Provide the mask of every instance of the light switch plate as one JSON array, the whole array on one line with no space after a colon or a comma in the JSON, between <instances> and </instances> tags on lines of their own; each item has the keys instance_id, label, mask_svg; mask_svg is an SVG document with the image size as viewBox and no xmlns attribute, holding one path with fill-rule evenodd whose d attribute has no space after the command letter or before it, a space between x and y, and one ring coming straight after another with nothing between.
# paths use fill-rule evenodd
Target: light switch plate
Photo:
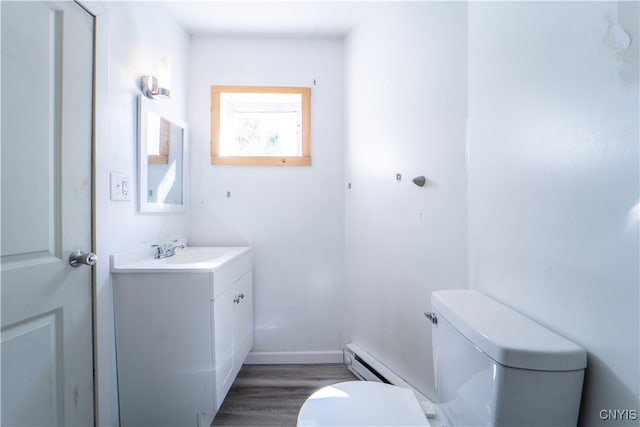
<instances>
[{"instance_id":1,"label":"light switch plate","mask_svg":"<svg viewBox=\"0 0 640 427\"><path fill-rule=\"evenodd\" d=\"M112 172L110 175L110 196L111 200L130 200L130 191L129 180L127 176L125 175Z\"/></svg>"}]
</instances>

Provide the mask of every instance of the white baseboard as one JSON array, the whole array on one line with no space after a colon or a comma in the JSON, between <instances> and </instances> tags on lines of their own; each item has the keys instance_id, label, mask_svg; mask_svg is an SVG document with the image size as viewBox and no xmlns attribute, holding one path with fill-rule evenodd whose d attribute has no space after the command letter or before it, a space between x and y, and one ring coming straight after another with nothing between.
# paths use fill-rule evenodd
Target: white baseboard
<instances>
[{"instance_id":1,"label":"white baseboard","mask_svg":"<svg viewBox=\"0 0 640 427\"><path fill-rule=\"evenodd\" d=\"M244 362L246 364L304 364L343 363L343 350L336 350L334 351L291 351L293 352L283 351L274 352L268 351L251 351Z\"/></svg>"}]
</instances>

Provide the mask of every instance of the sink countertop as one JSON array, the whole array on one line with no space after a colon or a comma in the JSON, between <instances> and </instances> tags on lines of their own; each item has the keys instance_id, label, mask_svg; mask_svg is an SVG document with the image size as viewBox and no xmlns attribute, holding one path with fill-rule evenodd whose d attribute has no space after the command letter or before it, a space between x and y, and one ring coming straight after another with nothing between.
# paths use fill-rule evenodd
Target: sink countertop
<instances>
[{"instance_id":1,"label":"sink countertop","mask_svg":"<svg viewBox=\"0 0 640 427\"><path fill-rule=\"evenodd\" d=\"M153 258L155 249L151 247L142 248L111 254L111 272L116 273L145 273L178 272L204 272L216 270L238 256L250 251L250 247L188 247L183 249L177 248L174 256L158 259Z\"/></svg>"}]
</instances>

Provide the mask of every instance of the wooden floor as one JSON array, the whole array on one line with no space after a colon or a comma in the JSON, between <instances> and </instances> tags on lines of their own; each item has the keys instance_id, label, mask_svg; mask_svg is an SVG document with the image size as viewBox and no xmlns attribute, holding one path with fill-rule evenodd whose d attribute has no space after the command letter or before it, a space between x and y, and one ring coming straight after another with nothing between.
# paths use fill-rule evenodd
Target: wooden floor
<instances>
[{"instance_id":1,"label":"wooden floor","mask_svg":"<svg viewBox=\"0 0 640 427\"><path fill-rule=\"evenodd\" d=\"M316 365L244 365L217 414L212 426L255 427L261 426L292 427L296 425L297 413L307 397L320 388L337 382L354 380L358 379L342 364L318 364Z\"/></svg>"}]
</instances>

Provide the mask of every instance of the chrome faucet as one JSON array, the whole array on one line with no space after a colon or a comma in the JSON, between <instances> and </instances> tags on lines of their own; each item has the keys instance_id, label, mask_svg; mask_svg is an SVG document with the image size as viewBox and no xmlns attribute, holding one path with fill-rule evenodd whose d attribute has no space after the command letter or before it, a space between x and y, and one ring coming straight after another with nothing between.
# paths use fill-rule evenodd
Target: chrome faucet
<instances>
[{"instance_id":1,"label":"chrome faucet","mask_svg":"<svg viewBox=\"0 0 640 427\"><path fill-rule=\"evenodd\" d=\"M151 247L155 248L154 259L159 259L169 257L175 255L175 249L180 248L185 249L185 244L176 240L167 243L159 244L155 244Z\"/></svg>"}]
</instances>

